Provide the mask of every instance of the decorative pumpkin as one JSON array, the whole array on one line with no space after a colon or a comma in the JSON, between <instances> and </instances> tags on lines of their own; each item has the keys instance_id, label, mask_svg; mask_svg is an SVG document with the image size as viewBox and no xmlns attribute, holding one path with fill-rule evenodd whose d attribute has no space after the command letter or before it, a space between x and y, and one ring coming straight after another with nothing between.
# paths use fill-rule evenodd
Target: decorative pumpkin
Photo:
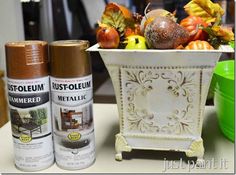
<instances>
[{"instance_id":1,"label":"decorative pumpkin","mask_svg":"<svg viewBox=\"0 0 236 175\"><path fill-rule=\"evenodd\" d=\"M201 17L193 16L189 16L185 18L180 22L181 27L182 26L183 27L189 32L190 36L189 43L190 41L201 40L206 40L207 38L207 33L201 29L204 27L207 27L208 25L207 23L203 21Z\"/></svg>"},{"instance_id":2,"label":"decorative pumpkin","mask_svg":"<svg viewBox=\"0 0 236 175\"><path fill-rule=\"evenodd\" d=\"M196 40L198 41L191 41L185 48L185 50L214 50L214 48L206 41Z\"/></svg>"}]
</instances>

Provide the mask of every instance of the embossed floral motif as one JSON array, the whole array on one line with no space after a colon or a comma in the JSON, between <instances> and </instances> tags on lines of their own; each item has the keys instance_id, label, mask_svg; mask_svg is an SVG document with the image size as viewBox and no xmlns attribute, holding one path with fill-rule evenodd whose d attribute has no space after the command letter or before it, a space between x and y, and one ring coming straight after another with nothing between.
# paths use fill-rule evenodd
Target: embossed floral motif
<instances>
[{"instance_id":1,"label":"embossed floral motif","mask_svg":"<svg viewBox=\"0 0 236 175\"><path fill-rule=\"evenodd\" d=\"M130 103L127 109L129 114L130 114L127 119L128 119L129 123L129 129L132 130L138 130L144 133L149 131L150 132L155 132L159 131L159 127L154 125L153 118L154 118L153 114L149 114L146 109L136 109L134 105Z\"/></svg>"},{"instance_id":2,"label":"embossed floral motif","mask_svg":"<svg viewBox=\"0 0 236 175\"><path fill-rule=\"evenodd\" d=\"M193 100L192 98L193 94L193 88L195 85L193 82L193 75L194 77L195 73L183 73L182 71L177 71L179 72L175 73L176 74L170 73L169 75L165 73L162 73L161 77L168 80L169 86L166 88L171 92L177 97L181 95L185 97L187 97L187 101L190 102L194 101Z\"/></svg>"},{"instance_id":3,"label":"embossed floral motif","mask_svg":"<svg viewBox=\"0 0 236 175\"><path fill-rule=\"evenodd\" d=\"M128 119L129 123L129 129L132 130L137 130L143 133L149 132L153 133L174 134L180 135L181 134L193 134L193 126L194 122L192 118L188 115L189 109L190 108L192 108L192 105L189 105L186 110L178 111L180 110L175 110L171 115L167 116L168 121L166 125L161 125L154 121L154 115L147 112L147 110L143 109L135 109L135 108L134 104L129 104L128 111L130 115L127 119Z\"/></svg>"},{"instance_id":4,"label":"embossed floral motif","mask_svg":"<svg viewBox=\"0 0 236 175\"><path fill-rule=\"evenodd\" d=\"M143 70L136 72L132 72L126 71L127 79L127 83L124 85L129 89L128 92L129 95L128 100L131 101L132 101L134 97L134 95L141 95L146 96L146 95L149 91L153 89L152 84L153 80L160 78L158 74L153 74L153 72L152 71L148 71L146 74Z\"/></svg>"},{"instance_id":5,"label":"embossed floral motif","mask_svg":"<svg viewBox=\"0 0 236 175\"><path fill-rule=\"evenodd\" d=\"M126 79L125 85L127 94L126 99L128 103L125 108L128 113L127 117L128 125L128 129L133 131L137 131L143 133L176 134L178 135L183 134L193 134L193 124L194 122L191 116L190 108L192 108L192 98L193 94L192 90L194 86L193 79L194 73L183 73L182 71L163 73L158 73L154 71L149 71L139 70L137 71L133 70L131 71L125 71ZM162 83L163 81L165 87L176 97L182 97L182 99L187 98L187 106L181 109L177 107L174 112L166 116L157 116L152 113L147 110L149 109L141 108L136 106L135 97L139 96L143 96L143 99L152 90L157 83ZM161 118L165 118L165 123L160 123L159 120ZM159 82L153 82L157 80Z\"/></svg>"},{"instance_id":6,"label":"embossed floral motif","mask_svg":"<svg viewBox=\"0 0 236 175\"><path fill-rule=\"evenodd\" d=\"M193 130L192 132L194 122L192 118L188 115L189 113L189 109L193 107L192 105L188 105L186 110L181 110L183 111L177 110L175 110L171 115L167 117L168 121L168 122L167 126L164 127L160 130L170 133L180 134L187 133L193 133Z\"/></svg>"}]
</instances>

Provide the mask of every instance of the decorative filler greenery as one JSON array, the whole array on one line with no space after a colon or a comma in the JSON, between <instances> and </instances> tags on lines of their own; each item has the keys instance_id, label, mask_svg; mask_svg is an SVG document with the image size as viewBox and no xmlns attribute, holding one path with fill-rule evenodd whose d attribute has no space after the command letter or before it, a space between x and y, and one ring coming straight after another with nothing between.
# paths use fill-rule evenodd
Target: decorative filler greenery
<instances>
[{"instance_id":1,"label":"decorative filler greenery","mask_svg":"<svg viewBox=\"0 0 236 175\"><path fill-rule=\"evenodd\" d=\"M31 115L32 119L33 122L38 125L42 125L46 123L47 123L47 112L45 108L39 108L41 109L33 110L29 111L30 115Z\"/></svg>"}]
</instances>

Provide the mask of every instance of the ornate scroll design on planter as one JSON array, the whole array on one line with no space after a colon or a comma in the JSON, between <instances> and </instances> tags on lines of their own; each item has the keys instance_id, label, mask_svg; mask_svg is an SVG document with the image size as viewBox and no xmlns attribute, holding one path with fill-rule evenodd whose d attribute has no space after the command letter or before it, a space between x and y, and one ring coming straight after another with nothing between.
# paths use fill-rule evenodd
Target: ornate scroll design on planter
<instances>
[{"instance_id":1,"label":"ornate scroll design on planter","mask_svg":"<svg viewBox=\"0 0 236 175\"><path fill-rule=\"evenodd\" d=\"M134 104L129 104L128 111L130 115L127 119L128 119L129 123L129 129L132 130L138 130L142 133L144 133L148 131L152 133L160 133L177 134L179 135L185 133L189 133L193 134L192 127L194 121L192 120L188 114L189 110L189 108L193 107L190 105L186 106L188 108L181 111L177 110L173 112L172 113L171 115L167 116L168 122L166 125L162 126L153 120L154 118L153 114L149 114L146 109L135 109L135 108Z\"/></svg>"},{"instance_id":2,"label":"ornate scroll design on planter","mask_svg":"<svg viewBox=\"0 0 236 175\"><path fill-rule=\"evenodd\" d=\"M193 129L194 121L191 116L191 111L193 100L193 89L195 85L193 82L193 77L196 73L191 73L179 71L159 72L155 70L150 71L140 70L127 70L124 72L126 77L125 84L127 105L126 107L127 114L128 130L133 131L137 131L143 133L177 134L178 135L186 133L189 134L193 134ZM186 100L186 106L181 109L175 109L171 114L167 114L167 116L159 116L155 115L147 109L136 106L135 97L139 95L145 98L155 87L155 83L163 83L167 85L167 89L172 95L176 97L180 97ZM157 119L161 117L167 118L166 122L161 124Z\"/></svg>"},{"instance_id":3,"label":"ornate scroll design on planter","mask_svg":"<svg viewBox=\"0 0 236 175\"><path fill-rule=\"evenodd\" d=\"M141 70L136 73L137 72L132 72L126 71L127 79L128 79L126 84L125 85L128 89L128 101L130 102L127 109L129 114L128 119L130 123L129 128L131 130L139 129L142 132L150 131L152 132L159 129L158 126L154 126L153 124L154 124L152 120L154 116L152 115L154 114L148 114L147 110L145 109L136 109L134 103L131 102L134 100L135 95L139 94L143 96L146 96L148 92L152 90L153 88L153 84L152 86L153 81L159 78L159 74L153 74L152 70L147 72L148 73L143 73L145 72Z\"/></svg>"},{"instance_id":4,"label":"ornate scroll design on planter","mask_svg":"<svg viewBox=\"0 0 236 175\"><path fill-rule=\"evenodd\" d=\"M128 93L129 94L128 101L133 101L135 95L140 94L144 96L146 96L149 91L153 89L152 83L153 81L154 80L159 78L159 75L157 74L153 74L153 72L151 71L146 72L148 73L143 73L145 72L141 70L141 71L136 72L138 73L126 71L127 76L128 80L126 81L128 81L125 86L128 88L129 88ZM133 84L139 85L137 86L133 86Z\"/></svg>"},{"instance_id":5,"label":"ornate scroll design on planter","mask_svg":"<svg viewBox=\"0 0 236 175\"><path fill-rule=\"evenodd\" d=\"M169 122L168 123L166 127L165 125L162 129L162 131L166 131L168 133L182 134L183 133L189 133L193 134L192 127L194 121L189 117L191 116L187 115L188 113L190 108L192 108L192 105L188 105L187 108L181 111L177 110L173 112L170 116L167 117Z\"/></svg>"},{"instance_id":6,"label":"ornate scroll design on planter","mask_svg":"<svg viewBox=\"0 0 236 175\"><path fill-rule=\"evenodd\" d=\"M169 86L168 85L168 90L173 93L173 95L177 96L177 97L181 95L187 98L187 100L189 103L193 102L192 95L194 94L191 92L194 85L192 78L195 74L196 73L185 73L185 74L181 71L179 71L175 74L174 75L171 71L170 75L165 74L167 73L162 73L161 76L164 79L168 80Z\"/></svg>"},{"instance_id":7,"label":"ornate scroll design on planter","mask_svg":"<svg viewBox=\"0 0 236 175\"><path fill-rule=\"evenodd\" d=\"M159 126L155 125L154 121L153 123L153 118L154 118L153 114L149 114L146 109L136 109L134 104L132 103L130 103L127 109L130 116L128 116L128 120L130 125L129 124L129 129L132 130L139 130L143 133L147 131L154 132L159 131Z\"/></svg>"}]
</instances>

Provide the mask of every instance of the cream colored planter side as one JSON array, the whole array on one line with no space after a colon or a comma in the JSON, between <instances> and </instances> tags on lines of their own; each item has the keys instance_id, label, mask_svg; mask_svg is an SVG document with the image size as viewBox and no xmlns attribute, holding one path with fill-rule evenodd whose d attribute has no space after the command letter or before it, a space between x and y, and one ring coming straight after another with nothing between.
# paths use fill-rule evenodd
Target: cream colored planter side
<instances>
[{"instance_id":1,"label":"cream colored planter side","mask_svg":"<svg viewBox=\"0 0 236 175\"><path fill-rule=\"evenodd\" d=\"M120 124L120 132L116 136L116 141L115 145L116 151L116 160L122 160L122 152L129 152L133 149L166 150L184 151L188 157L197 157L197 163L202 163L204 152L203 141L201 137L202 126L204 109L209 86L213 71L213 69L221 54L221 51L196 51L174 50L149 50L141 51L125 50L111 49L113 50L98 49L96 44L87 51L99 51L100 54L109 72L115 91L119 114Z\"/></svg>"}]
</instances>

